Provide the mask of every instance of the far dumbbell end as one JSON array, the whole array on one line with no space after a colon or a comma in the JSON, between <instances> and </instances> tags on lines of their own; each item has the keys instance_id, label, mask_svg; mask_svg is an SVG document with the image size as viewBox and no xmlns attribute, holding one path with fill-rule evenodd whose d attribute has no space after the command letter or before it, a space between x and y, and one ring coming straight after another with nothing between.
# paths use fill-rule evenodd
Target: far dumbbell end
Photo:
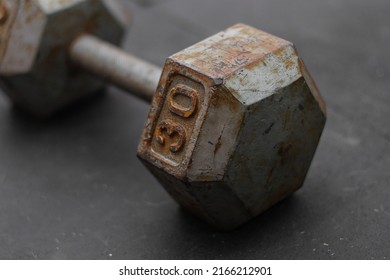
<instances>
[{"instance_id":1,"label":"far dumbbell end","mask_svg":"<svg viewBox=\"0 0 390 280\"><path fill-rule=\"evenodd\" d=\"M91 34L114 44L120 43L130 22L130 18L128 8L116 0L50 0L35 0L31 1L21 0L3 0L3 7L6 11L6 18L0 21L0 75L1 87L17 107L37 116L47 116L70 104L93 94L104 87L104 82L74 66L69 60L68 55L69 46L76 37L85 33Z\"/></svg>"},{"instance_id":2,"label":"far dumbbell end","mask_svg":"<svg viewBox=\"0 0 390 280\"><path fill-rule=\"evenodd\" d=\"M325 105L313 81L293 45L289 42L246 25L238 24L174 55L167 59L138 149L138 156L175 200L185 208L220 229L230 230L246 222L297 190L302 186L320 138L326 119Z\"/></svg>"}]
</instances>

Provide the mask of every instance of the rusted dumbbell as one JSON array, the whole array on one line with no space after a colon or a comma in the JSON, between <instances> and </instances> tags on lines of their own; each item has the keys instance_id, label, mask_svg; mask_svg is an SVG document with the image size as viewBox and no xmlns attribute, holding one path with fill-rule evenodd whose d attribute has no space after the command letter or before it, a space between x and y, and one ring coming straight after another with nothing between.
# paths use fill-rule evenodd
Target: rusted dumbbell
<instances>
[{"instance_id":1,"label":"rusted dumbbell","mask_svg":"<svg viewBox=\"0 0 390 280\"><path fill-rule=\"evenodd\" d=\"M90 72L106 79L146 100L152 99L152 104L138 150L138 156L163 186L182 206L218 228L231 229L254 217L301 187L312 159L325 123L325 105L305 66L291 43L277 37L243 24L237 24L168 58L161 74L158 68L124 53L115 47L101 41L98 37L118 43L128 17L119 15L123 10L116 1L59 1L38 1L6 1L6 20L2 20L3 36L1 40L1 71L4 88L14 102L32 113L49 114L97 89L102 84Z\"/></svg>"},{"instance_id":2,"label":"rusted dumbbell","mask_svg":"<svg viewBox=\"0 0 390 280\"><path fill-rule=\"evenodd\" d=\"M99 41L95 43L100 38L111 44L119 44L130 22L130 14L127 6L123 5L123 1L113 0L34 0L30 1L22 0L0 0L0 18L0 35L0 71L2 87L17 107L34 115L46 117L71 103L95 93L106 84L103 80L75 66L81 63L91 55L96 58L96 64L88 65L90 70L121 87L130 90L149 101L157 85L161 73L159 68L128 55L116 48ZM79 60L75 56L79 56L78 50L86 47ZM95 35L96 37L81 36L84 34ZM137 73L137 78L132 77Z\"/></svg>"}]
</instances>

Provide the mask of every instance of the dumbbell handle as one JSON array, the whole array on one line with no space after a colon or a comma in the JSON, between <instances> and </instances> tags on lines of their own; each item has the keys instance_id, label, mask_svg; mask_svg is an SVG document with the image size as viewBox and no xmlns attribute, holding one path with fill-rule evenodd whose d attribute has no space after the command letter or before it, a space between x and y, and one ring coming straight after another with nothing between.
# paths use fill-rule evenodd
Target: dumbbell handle
<instances>
[{"instance_id":1,"label":"dumbbell handle","mask_svg":"<svg viewBox=\"0 0 390 280\"><path fill-rule=\"evenodd\" d=\"M145 61L123 51L115 46L103 41L96 37L89 35L81 35L72 43L69 52L71 61L77 65L100 77L148 102L151 101L158 84L162 69Z\"/></svg>"}]
</instances>

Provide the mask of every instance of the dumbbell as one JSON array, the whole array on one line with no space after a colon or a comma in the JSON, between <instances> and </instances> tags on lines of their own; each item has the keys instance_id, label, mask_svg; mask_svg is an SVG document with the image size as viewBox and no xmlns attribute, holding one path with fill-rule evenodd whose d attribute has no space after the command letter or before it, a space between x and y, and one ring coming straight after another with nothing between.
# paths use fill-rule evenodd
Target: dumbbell
<instances>
[{"instance_id":1,"label":"dumbbell","mask_svg":"<svg viewBox=\"0 0 390 280\"><path fill-rule=\"evenodd\" d=\"M36 0L32 1L20 0L2 0L3 19L0 23L0 71L2 87L16 106L38 117L47 117L74 102L94 94L107 84L102 80L109 80L120 87L135 93L140 97L150 101L159 79L161 72L159 68L125 53L118 49L99 41L103 39L107 42L115 45L119 44L131 19L128 7L122 1L100 0L69 0L65 1L55 0ZM79 63L87 64L88 69L105 79L98 79L88 71L80 70ZM79 48L90 48L85 50L80 55ZM89 56L97 58L87 62ZM95 35L94 37L81 36L86 34ZM133 78L136 73L137 78Z\"/></svg>"},{"instance_id":2,"label":"dumbbell","mask_svg":"<svg viewBox=\"0 0 390 280\"><path fill-rule=\"evenodd\" d=\"M128 19L118 1L93 0L47 1L39 0L25 1L5 1L6 19L1 19L2 36L0 44L0 70L3 88L15 104L32 113L46 115L90 94L104 84L96 76L102 77L152 103L140 141L137 156L176 201L186 209L218 228L230 230L246 222L297 190L302 186L320 138L326 119L326 107L316 86L306 67L292 43L244 24L237 24L167 58L163 70L123 52L116 47L101 40L118 44Z\"/></svg>"}]
</instances>

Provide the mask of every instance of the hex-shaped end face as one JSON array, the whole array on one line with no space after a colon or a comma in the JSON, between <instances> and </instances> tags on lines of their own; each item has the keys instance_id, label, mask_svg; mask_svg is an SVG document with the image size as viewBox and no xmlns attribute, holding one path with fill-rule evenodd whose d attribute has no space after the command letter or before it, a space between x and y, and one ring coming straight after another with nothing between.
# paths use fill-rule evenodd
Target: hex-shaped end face
<instances>
[{"instance_id":1,"label":"hex-shaped end face","mask_svg":"<svg viewBox=\"0 0 390 280\"><path fill-rule=\"evenodd\" d=\"M296 190L302 185L315 151L325 123L325 104L294 47L291 43L246 25L238 24L172 56L166 62L157 91L155 95L138 151L138 156L174 198L186 208L220 229L232 229L257 215Z\"/></svg>"},{"instance_id":2,"label":"hex-shaped end face","mask_svg":"<svg viewBox=\"0 0 390 280\"><path fill-rule=\"evenodd\" d=\"M6 21L0 26L3 30L0 41L0 71L2 88L17 106L35 115L42 116L50 115L68 104L92 94L101 88L105 84L93 76L71 65L68 59L68 49L73 40L81 34L86 33L92 34L114 44L119 44L124 34L126 27L130 20L128 10L117 0L36 0L32 1L22 0L4 0L8 15Z\"/></svg>"}]
</instances>

